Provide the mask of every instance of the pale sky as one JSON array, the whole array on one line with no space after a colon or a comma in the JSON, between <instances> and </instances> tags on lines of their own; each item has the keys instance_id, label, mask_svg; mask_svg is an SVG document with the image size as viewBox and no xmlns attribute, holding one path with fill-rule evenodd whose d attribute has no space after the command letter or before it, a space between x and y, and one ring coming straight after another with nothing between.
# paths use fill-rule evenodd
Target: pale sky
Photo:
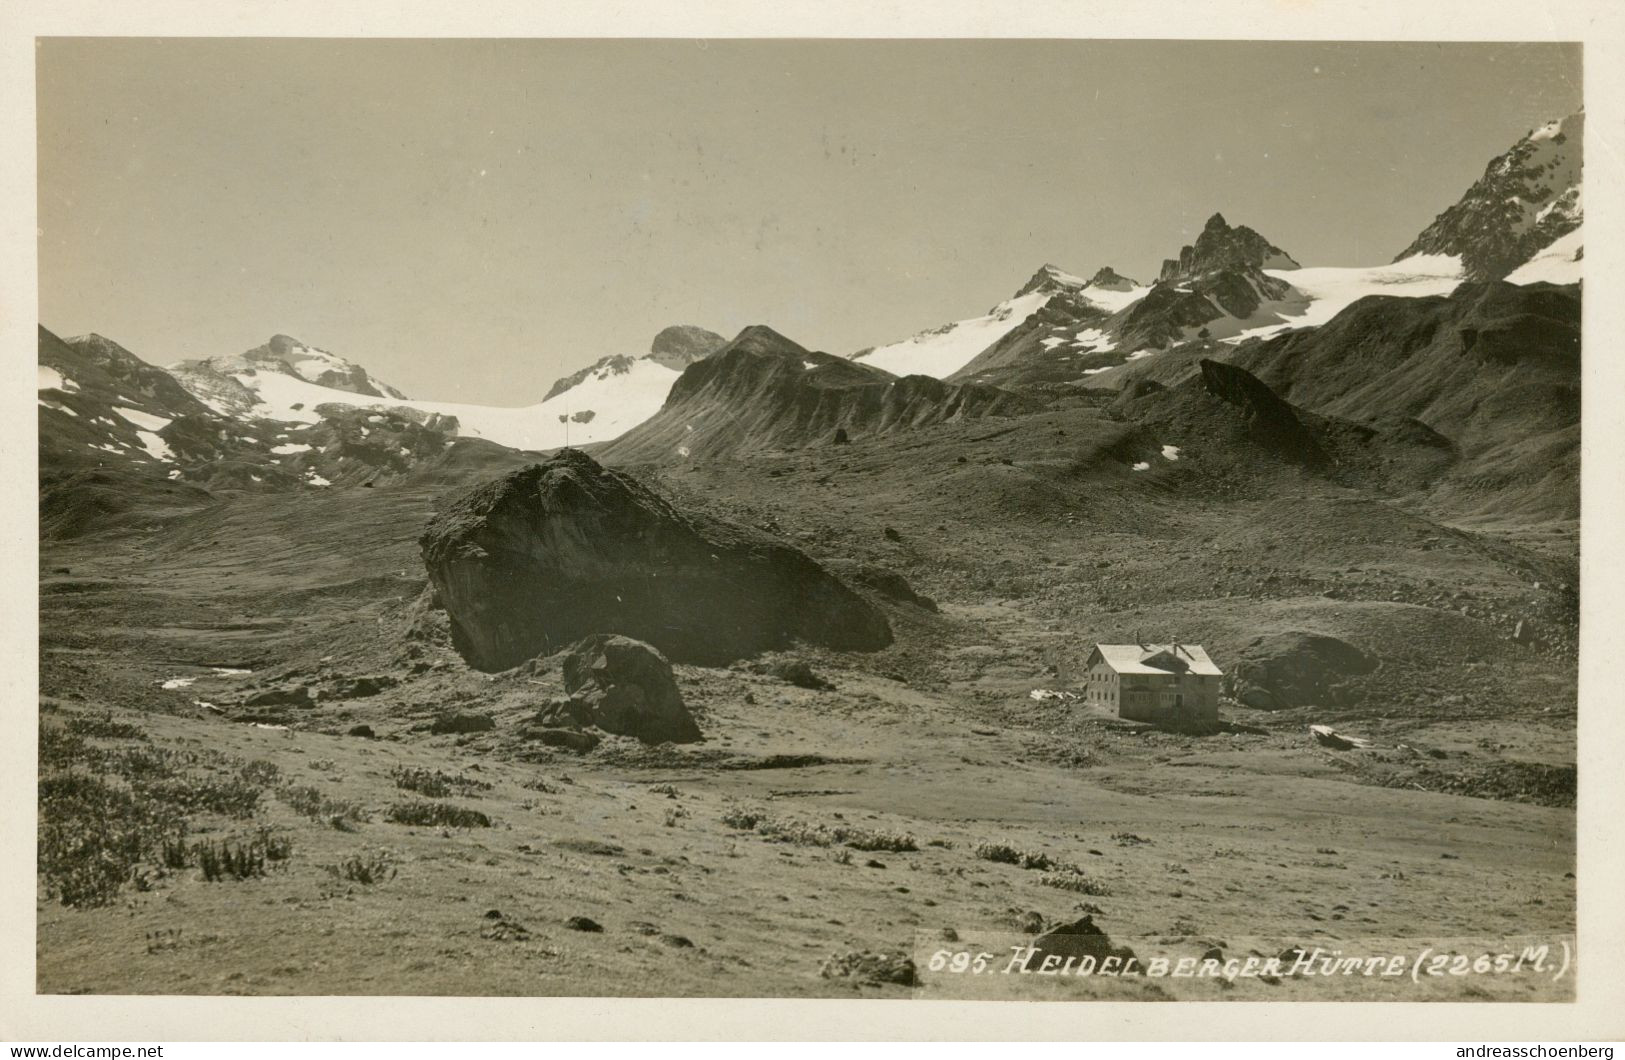
<instances>
[{"instance_id":1,"label":"pale sky","mask_svg":"<svg viewBox=\"0 0 1625 1060\"><path fill-rule=\"evenodd\" d=\"M280 331L354 360L415 398L511 405L539 402L554 379L607 354L641 353L662 326L691 322L728 335L764 322L808 347L843 354L986 311L1047 261L1087 276L1104 264L1146 281L1215 211L1258 230L1305 265L1368 265L1389 260L1522 134L1582 104L1579 46L1058 41L536 41L154 40L44 39L38 49L41 323L64 336L97 330L153 363L248 350Z\"/></svg>"}]
</instances>

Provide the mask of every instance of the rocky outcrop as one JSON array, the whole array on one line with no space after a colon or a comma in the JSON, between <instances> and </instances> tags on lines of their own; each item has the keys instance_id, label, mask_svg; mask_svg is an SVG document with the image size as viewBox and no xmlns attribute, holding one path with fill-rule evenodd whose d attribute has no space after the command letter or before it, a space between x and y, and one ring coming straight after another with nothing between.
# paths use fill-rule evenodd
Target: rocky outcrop
<instances>
[{"instance_id":1,"label":"rocky outcrop","mask_svg":"<svg viewBox=\"0 0 1625 1060\"><path fill-rule=\"evenodd\" d=\"M651 744L666 742L687 743L702 740L700 729L684 704L669 663L656 649L638 640L614 634L597 634L580 641L563 660L563 679L570 698L553 702L535 720L547 728L595 727L614 734L630 736Z\"/></svg>"},{"instance_id":2,"label":"rocky outcrop","mask_svg":"<svg viewBox=\"0 0 1625 1060\"><path fill-rule=\"evenodd\" d=\"M1275 246L1257 232L1245 226L1231 227L1220 213L1215 213L1207 221L1203 231L1193 244L1182 248L1178 257L1163 261L1159 281L1168 283L1224 269L1243 267L1263 269L1296 269L1299 265L1286 252Z\"/></svg>"},{"instance_id":3,"label":"rocky outcrop","mask_svg":"<svg viewBox=\"0 0 1625 1060\"><path fill-rule=\"evenodd\" d=\"M1131 290L1139 285L1136 281L1120 274L1109 266L1102 266L1089 280L1087 286L1093 289L1120 291Z\"/></svg>"},{"instance_id":4,"label":"rocky outcrop","mask_svg":"<svg viewBox=\"0 0 1625 1060\"><path fill-rule=\"evenodd\" d=\"M704 328L692 325L672 325L658 333L651 344L650 355L661 363L678 368L710 355L725 346L728 340L723 336Z\"/></svg>"},{"instance_id":5,"label":"rocky outcrop","mask_svg":"<svg viewBox=\"0 0 1625 1060\"><path fill-rule=\"evenodd\" d=\"M1279 455L1305 463L1321 463L1326 459L1324 451L1290 405L1252 374L1234 365L1204 358L1199 363L1203 387L1210 394L1240 409L1246 421L1248 433L1254 441Z\"/></svg>"},{"instance_id":6,"label":"rocky outcrop","mask_svg":"<svg viewBox=\"0 0 1625 1060\"><path fill-rule=\"evenodd\" d=\"M430 523L419 541L429 576L451 621L453 643L473 667L497 672L595 633L618 633L648 642L673 660L714 666L801 639L838 650L876 650L891 643L891 631L882 613L798 549L755 530L679 510L629 475L605 468L579 450L564 450L548 461L507 474L460 497Z\"/></svg>"},{"instance_id":7,"label":"rocky outcrop","mask_svg":"<svg viewBox=\"0 0 1625 1060\"><path fill-rule=\"evenodd\" d=\"M1348 682L1375 670L1378 662L1351 644L1334 637L1304 632L1292 632L1254 639L1242 652L1231 677L1234 695L1242 703L1260 709L1282 709L1302 706L1346 704L1357 698L1357 692Z\"/></svg>"}]
</instances>

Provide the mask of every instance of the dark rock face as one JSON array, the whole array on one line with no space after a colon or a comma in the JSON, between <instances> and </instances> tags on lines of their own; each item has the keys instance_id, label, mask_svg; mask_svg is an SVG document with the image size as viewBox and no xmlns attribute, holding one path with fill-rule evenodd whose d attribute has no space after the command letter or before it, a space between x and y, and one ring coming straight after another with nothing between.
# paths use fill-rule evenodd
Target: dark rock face
<instances>
[{"instance_id":1,"label":"dark rock face","mask_svg":"<svg viewBox=\"0 0 1625 1060\"><path fill-rule=\"evenodd\" d=\"M580 451L564 450L547 462L513 472L465 494L431 522L419 541L429 576L451 620L453 643L472 666L497 672L595 633L618 633L650 643L672 660L713 666L802 639L838 650L878 650L892 642L885 616L804 553L757 530L682 512L627 474L604 468Z\"/></svg>"},{"instance_id":2,"label":"dark rock face","mask_svg":"<svg viewBox=\"0 0 1625 1060\"><path fill-rule=\"evenodd\" d=\"M1296 632L1255 639L1244 651L1233 669L1234 690L1239 701L1259 709L1276 709L1315 705L1340 704L1352 701L1358 693L1347 682L1376 670L1378 663L1355 646L1335 637L1303 632Z\"/></svg>"},{"instance_id":3,"label":"dark rock face","mask_svg":"<svg viewBox=\"0 0 1625 1060\"><path fill-rule=\"evenodd\" d=\"M1137 285L1135 281L1118 273L1111 266L1102 266L1088 282L1087 286L1091 288L1121 291L1130 289Z\"/></svg>"},{"instance_id":4,"label":"dark rock face","mask_svg":"<svg viewBox=\"0 0 1625 1060\"><path fill-rule=\"evenodd\" d=\"M1292 285L1249 264L1239 264L1158 282L1147 295L1112 317L1107 326L1120 348L1130 349L1148 347L1161 348L1187 339L1189 330L1202 328L1227 316L1243 320L1256 312L1265 300L1282 300L1292 294Z\"/></svg>"},{"instance_id":5,"label":"dark rock face","mask_svg":"<svg viewBox=\"0 0 1625 1060\"><path fill-rule=\"evenodd\" d=\"M555 710L550 708L544 721L557 725L569 721L636 738L648 743L700 741L701 733L684 703L666 658L649 645L622 635L600 634L585 638L566 656L563 665L564 684L571 697Z\"/></svg>"},{"instance_id":6,"label":"dark rock face","mask_svg":"<svg viewBox=\"0 0 1625 1060\"><path fill-rule=\"evenodd\" d=\"M1299 419L1292 407L1252 374L1231 364L1204 359L1199 362L1203 387L1212 395L1241 409L1247 421L1248 430L1254 440L1282 455L1308 463L1322 463L1325 459L1325 454L1310 432Z\"/></svg>"},{"instance_id":7,"label":"dark rock face","mask_svg":"<svg viewBox=\"0 0 1625 1060\"><path fill-rule=\"evenodd\" d=\"M1215 213L1207 222L1194 244L1183 247L1177 259L1165 259L1158 279L1165 283L1223 269L1240 267L1289 269L1298 267L1298 263L1255 231L1245 226L1231 228L1221 214Z\"/></svg>"},{"instance_id":8,"label":"dark rock face","mask_svg":"<svg viewBox=\"0 0 1625 1060\"><path fill-rule=\"evenodd\" d=\"M1482 176L1457 203L1441 213L1395 260L1419 254L1459 255L1468 280L1500 279L1581 223L1580 187L1584 133L1583 111L1528 135L1488 164Z\"/></svg>"}]
</instances>

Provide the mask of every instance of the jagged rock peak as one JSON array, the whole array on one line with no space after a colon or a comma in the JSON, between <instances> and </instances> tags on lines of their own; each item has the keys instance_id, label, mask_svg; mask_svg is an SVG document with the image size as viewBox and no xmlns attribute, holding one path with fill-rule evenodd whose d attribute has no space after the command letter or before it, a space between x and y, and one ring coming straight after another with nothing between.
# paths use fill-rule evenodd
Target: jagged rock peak
<instances>
[{"instance_id":1,"label":"jagged rock peak","mask_svg":"<svg viewBox=\"0 0 1625 1060\"><path fill-rule=\"evenodd\" d=\"M1136 281L1117 273L1111 266L1103 266L1091 277L1086 286L1093 289L1128 290L1138 286Z\"/></svg>"},{"instance_id":2,"label":"jagged rock peak","mask_svg":"<svg viewBox=\"0 0 1625 1060\"><path fill-rule=\"evenodd\" d=\"M1055 265L1046 263L1036 271L1033 275L1015 294L1014 298L1020 298L1032 293L1043 291L1055 292L1082 288L1087 283L1082 278L1067 272Z\"/></svg>"},{"instance_id":3,"label":"jagged rock peak","mask_svg":"<svg viewBox=\"0 0 1625 1060\"><path fill-rule=\"evenodd\" d=\"M1481 281L1503 278L1552 243L1581 226L1583 218L1582 185L1584 110L1560 120L1549 122L1528 133L1503 154L1491 160L1480 177L1456 203L1437 216L1395 260L1422 254L1459 256L1467 279Z\"/></svg>"},{"instance_id":4,"label":"jagged rock peak","mask_svg":"<svg viewBox=\"0 0 1625 1060\"><path fill-rule=\"evenodd\" d=\"M1164 260L1159 279L1163 282L1171 282L1229 268L1294 269L1300 266L1292 257L1254 230L1245 226L1233 227L1217 211L1208 220L1194 244L1183 247L1178 258Z\"/></svg>"},{"instance_id":5,"label":"jagged rock peak","mask_svg":"<svg viewBox=\"0 0 1625 1060\"><path fill-rule=\"evenodd\" d=\"M1055 293L1093 289L1125 291L1138 285L1133 280L1123 276L1109 266L1101 267L1089 280L1068 272L1053 264L1044 264L1014 296L1018 298L1034 292L1045 291Z\"/></svg>"}]
</instances>

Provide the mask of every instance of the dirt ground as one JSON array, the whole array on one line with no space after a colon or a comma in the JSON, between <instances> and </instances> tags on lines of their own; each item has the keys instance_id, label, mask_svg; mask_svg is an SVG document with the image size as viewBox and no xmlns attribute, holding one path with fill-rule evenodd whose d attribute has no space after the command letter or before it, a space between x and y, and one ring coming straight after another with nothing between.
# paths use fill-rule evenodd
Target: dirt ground
<instances>
[{"instance_id":1,"label":"dirt ground","mask_svg":"<svg viewBox=\"0 0 1625 1060\"><path fill-rule=\"evenodd\" d=\"M901 572L942 611L888 604L897 644L877 654L796 651L834 690L798 689L751 667L676 667L681 691L708 738L697 746L649 748L614 736L586 756L525 741L517 729L560 686L546 665L492 676L473 671L423 632L416 537L443 491L427 485L232 499L134 532L41 545L41 772L129 777L151 765L176 784L236 783L248 808L187 804L188 843L277 837L263 874L210 882L196 865L152 863L105 904L63 905L43 877L38 902L38 990L49 993L857 996L1238 999L1552 1000L1573 997L1575 969L1432 976L1052 977L931 970L933 954L996 953L998 967L1039 933L1084 915L1142 957L1275 956L1292 946L1358 955L1501 952L1546 944L1556 964L1575 929L1573 525L1460 526L1284 468L1243 479L1192 454L1137 474L1102 454L1111 426L1085 408L728 463L642 470L673 499L776 532L821 559L857 559ZM1255 636L1294 629L1342 636L1382 660L1358 702L1269 713L1223 703L1224 732L1202 736L1156 731L1031 692L1065 687L1090 644L1134 635L1204 644L1224 669ZM489 826L392 823L391 807L425 796L398 785L412 768L443 774L451 793L431 799L485 814ZM322 690L314 704L247 705L251 693L294 682ZM490 715L489 731L434 735L426 723L449 709ZM864 952L912 957L916 984L843 957ZM1328 723L1372 745L1340 752L1315 743L1307 725ZM334 694L344 680L373 674L401 679L370 694ZM1533 645L1511 640L1519 618L1546 633Z\"/></svg>"}]
</instances>

